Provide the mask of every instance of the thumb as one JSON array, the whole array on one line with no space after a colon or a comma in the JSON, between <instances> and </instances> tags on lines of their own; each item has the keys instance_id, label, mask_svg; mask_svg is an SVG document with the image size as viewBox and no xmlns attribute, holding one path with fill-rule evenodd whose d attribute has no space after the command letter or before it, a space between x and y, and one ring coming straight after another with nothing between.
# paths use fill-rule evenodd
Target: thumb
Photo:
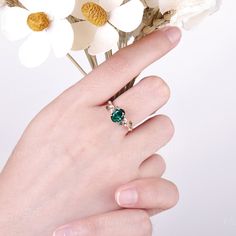
<instances>
[{"instance_id":1,"label":"thumb","mask_svg":"<svg viewBox=\"0 0 236 236\"><path fill-rule=\"evenodd\" d=\"M103 215L93 216L88 218L73 222L62 227L61 227L55 231L54 236L113 236L128 236L126 235L133 236L152 236L152 229L151 222L148 215L145 211L139 210L119 210L113 212L102 214Z\"/></svg>"}]
</instances>

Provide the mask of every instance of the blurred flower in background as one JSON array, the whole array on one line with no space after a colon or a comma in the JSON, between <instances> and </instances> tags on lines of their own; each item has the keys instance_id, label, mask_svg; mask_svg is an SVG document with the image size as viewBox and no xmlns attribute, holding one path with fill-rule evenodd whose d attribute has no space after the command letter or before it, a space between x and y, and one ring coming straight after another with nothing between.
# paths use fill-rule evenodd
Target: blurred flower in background
<instances>
[{"instance_id":1,"label":"blurred flower in background","mask_svg":"<svg viewBox=\"0 0 236 236\"><path fill-rule=\"evenodd\" d=\"M73 24L73 27L75 31L75 38L74 49L80 50L89 47L88 51L90 55L95 55L106 52L112 49L116 48L119 40L119 30L125 32L131 32L137 28L141 24L143 16L144 8L143 3L139 0L131 0L121 5L123 2L123 0L102 0L98 1L78 1L73 15L83 21Z\"/></svg>"},{"instance_id":2,"label":"blurred flower in background","mask_svg":"<svg viewBox=\"0 0 236 236\"><path fill-rule=\"evenodd\" d=\"M6 1L4 0L0 0L0 15L1 15L3 11L6 7Z\"/></svg>"},{"instance_id":3,"label":"blurred flower in background","mask_svg":"<svg viewBox=\"0 0 236 236\"><path fill-rule=\"evenodd\" d=\"M21 4L26 8L18 7L8 7L3 13L1 19L1 25L2 31L7 38L13 41L22 39L28 37L19 49L19 56L21 63L27 67L34 67L43 63L47 58L51 50L52 49L57 57L64 57L71 49L74 39L73 30L70 23L65 19L74 10L75 0L62 0L57 3L53 0L44 2L44 1L21 0Z\"/></svg>"},{"instance_id":4,"label":"blurred flower in background","mask_svg":"<svg viewBox=\"0 0 236 236\"><path fill-rule=\"evenodd\" d=\"M171 25L175 25L184 28L188 30L199 24L203 19L218 10L221 3L221 0L145 0L146 3L148 7L154 8L158 7L163 15L165 12L174 10L176 12L175 13L171 19L170 22Z\"/></svg>"},{"instance_id":5,"label":"blurred flower in background","mask_svg":"<svg viewBox=\"0 0 236 236\"><path fill-rule=\"evenodd\" d=\"M96 56L100 54L104 54L106 60L117 51L133 43L158 29L169 25L178 26L185 29L190 29L198 24L205 18L218 10L221 2L220 0L59 0L0 0L1 24L1 28L5 36L12 41L19 40L28 37L19 49L19 57L22 64L28 67L35 67L43 63L47 58L51 49L57 57L63 57L67 55L70 60L75 64L83 75L87 73L79 64L70 53L71 50L76 51L84 50L89 62L93 70L99 63Z\"/></svg>"}]
</instances>

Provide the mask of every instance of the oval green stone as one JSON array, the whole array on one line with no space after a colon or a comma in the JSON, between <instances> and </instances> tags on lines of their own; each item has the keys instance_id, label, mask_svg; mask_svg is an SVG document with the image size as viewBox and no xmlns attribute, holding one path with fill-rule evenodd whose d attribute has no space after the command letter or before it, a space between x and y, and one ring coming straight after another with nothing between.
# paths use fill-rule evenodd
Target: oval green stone
<instances>
[{"instance_id":1,"label":"oval green stone","mask_svg":"<svg viewBox=\"0 0 236 236\"><path fill-rule=\"evenodd\" d=\"M115 109L111 116L111 120L116 123L120 123L125 117L125 111L122 109Z\"/></svg>"}]
</instances>

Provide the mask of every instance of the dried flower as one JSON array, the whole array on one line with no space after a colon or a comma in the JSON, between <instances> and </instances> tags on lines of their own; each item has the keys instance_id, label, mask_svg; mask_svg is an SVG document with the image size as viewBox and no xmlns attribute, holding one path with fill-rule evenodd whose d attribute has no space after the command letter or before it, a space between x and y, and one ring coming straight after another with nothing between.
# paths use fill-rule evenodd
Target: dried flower
<instances>
[{"instance_id":1,"label":"dried flower","mask_svg":"<svg viewBox=\"0 0 236 236\"><path fill-rule=\"evenodd\" d=\"M127 46L158 29L167 25L176 25L184 28L189 29L199 23L202 19L216 11L219 7L221 0L58 0L0 0L1 24L2 29L6 36L11 40L18 40L28 36L27 40L23 44L20 48L19 55L21 63L29 67L33 67L41 64L48 56L52 48L57 57L68 55L69 58L85 76L86 72L69 53L70 49L77 50L85 50L89 63L93 69L98 65L96 55L104 52L107 60L115 51ZM121 90L121 94L134 84L134 80Z\"/></svg>"},{"instance_id":2,"label":"dried flower","mask_svg":"<svg viewBox=\"0 0 236 236\"><path fill-rule=\"evenodd\" d=\"M144 0L146 4L149 8L159 8L160 12L163 14L168 11L173 10L175 10L178 6L178 4L182 1L180 0ZM192 0L188 0L190 1Z\"/></svg>"},{"instance_id":3,"label":"dried flower","mask_svg":"<svg viewBox=\"0 0 236 236\"><path fill-rule=\"evenodd\" d=\"M13 41L28 37L19 49L19 56L22 64L28 67L34 67L39 65L46 60L52 48L56 56L59 57L65 56L70 50L72 46L74 38L73 30L70 23L65 18L74 10L75 0L63 0L59 1L53 0L39 1L25 0L21 0L21 3L27 8L13 7L9 8L3 12L1 19L1 27L3 32L7 38Z\"/></svg>"},{"instance_id":4,"label":"dried flower","mask_svg":"<svg viewBox=\"0 0 236 236\"><path fill-rule=\"evenodd\" d=\"M181 0L178 5L176 9L176 14L172 17L171 22L172 25L176 25L184 28L188 30L199 24L203 19L212 14L219 9L220 4L222 0Z\"/></svg>"},{"instance_id":5,"label":"dried flower","mask_svg":"<svg viewBox=\"0 0 236 236\"><path fill-rule=\"evenodd\" d=\"M76 11L72 14L83 21L73 24L74 29L76 37L74 45L74 49L78 50L88 48L89 54L94 55L106 52L116 47L119 40L119 35L118 30L126 32L130 32L136 29L141 23L143 15L144 7L140 0L131 0L126 3L122 5L123 0L109 0L89 1L83 0L78 2L76 7Z\"/></svg>"},{"instance_id":6,"label":"dried flower","mask_svg":"<svg viewBox=\"0 0 236 236\"><path fill-rule=\"evenodd\" d=\"M190 29L196 25L200 22L207 16L208 16L217 10L219 7L221 0L145 0L147 6L153 8L159 8L162 14L169 11L174 10L175 10L176 14L172 17L170 21L171 25L174 25L182 27L186 29Z\"/></svg>"}]
</instances>

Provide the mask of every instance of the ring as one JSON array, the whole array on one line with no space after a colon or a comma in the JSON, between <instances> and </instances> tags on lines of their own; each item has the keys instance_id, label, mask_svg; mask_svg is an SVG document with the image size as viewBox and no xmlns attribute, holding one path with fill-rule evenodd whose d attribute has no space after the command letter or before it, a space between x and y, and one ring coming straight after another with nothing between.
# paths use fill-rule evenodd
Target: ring
<instances>
[{"instance_id":1,"label":"ring","mask_svg":"<svg viewBox=\"0 0 236 236\"><path fill-rule=\"evenodd\" d=\"M132 131L133 129L133 125L132 121L128 121L125 115L125 111L117 106L116 106L110 101L109 101L106 107L106 108L110 113L111 114L111 118L112 122L117 123L122 126L126 127L129 130L127 131Z\"/></svg>"}]
</instances>

